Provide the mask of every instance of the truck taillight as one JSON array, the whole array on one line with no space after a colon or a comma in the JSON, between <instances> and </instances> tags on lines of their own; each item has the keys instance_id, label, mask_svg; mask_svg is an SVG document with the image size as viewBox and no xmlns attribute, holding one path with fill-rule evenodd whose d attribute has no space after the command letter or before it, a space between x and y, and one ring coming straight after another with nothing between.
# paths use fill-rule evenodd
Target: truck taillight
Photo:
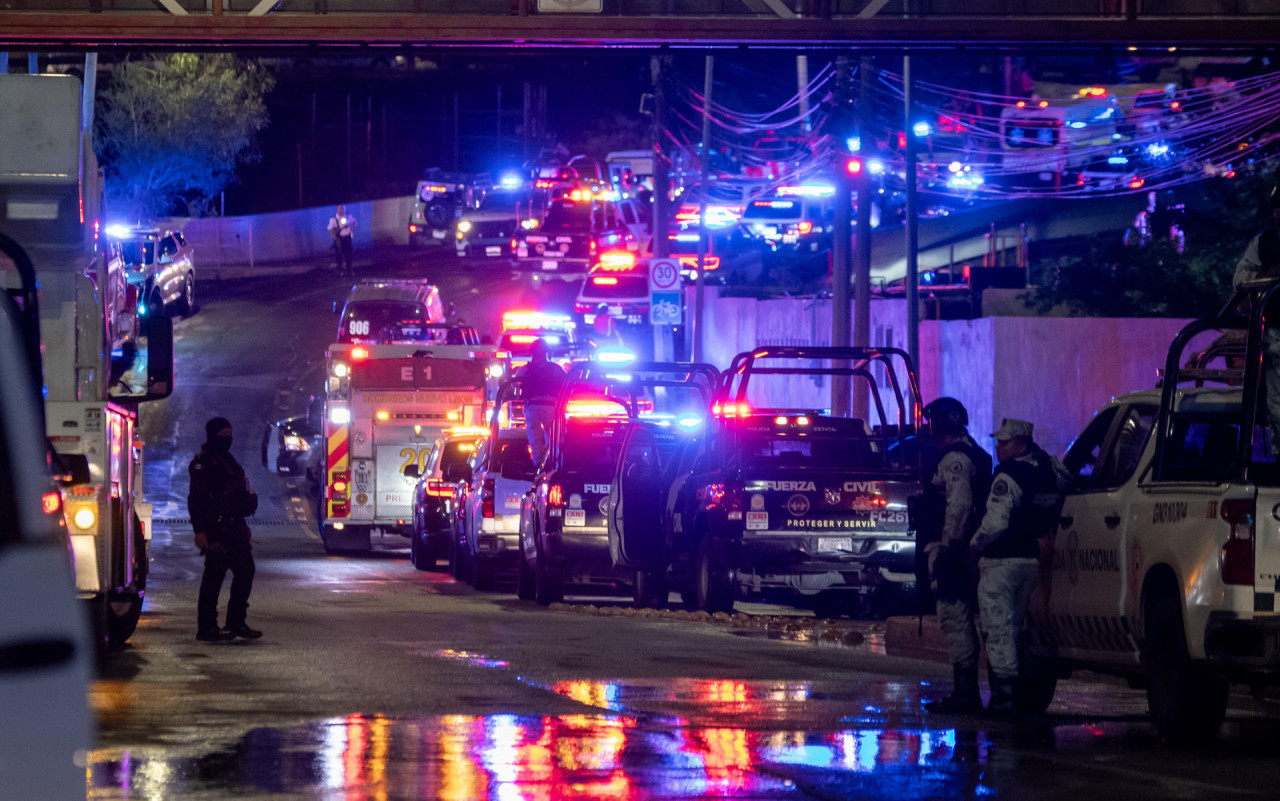
<instances>
[{"instance_id":1,"label":"truck taillight","mask_svg":"<svg viewBox=\"0 0 1280 801\"><path fill-rule=\"evenodd\" d=\"M429 496L436 497L452 497L455 486L445 481L432 479L427 481L426 489Z\"/></svg>"},{"instance_id":2,"label":"truck taillight","mask_svg":"<svg viewBox=\"0 0 1280 801\"><path fill-rule=\"evenodd\" d=\"M332 476L331 491L330 499L334 501L343 501L347 500L347 494L349 489L350 471L335 471Z\"/></svg>"},{"instance_id":3,"label":"truck taillight","mask_svg":"<svg viewBox=\"0 0 1280 801\"><path fill-rule=\"evenodd\" d=\"M494 500L495 490L494 479L485 479L483 483L482 498L482 518L491 519L494 517Z\"/></svg>"},{"instance_id":4,"label":"truck taillight","mask_svg":"<svg viewBox=\"0 0 1280 801\"><path fill-rule=\"evenodd\" d=\"M1229 538L1222 550L1221 574L1224 584L1241 585L1253 585L1255 573L1254 538L1256 505L1254 499L1231 499L1223 502L1221 506L1221 516L1231 527Z\"/></svg>"},{"instance_id":5,"label":"truck taillight","mask_svg":"<svg viewBox=\"0 0 1280 801\"><path fill-rule=\"evenodd\" d=\"M510 245L511 251L513 255L517 252L518 246L517 238L513 237L510 241Z\"/></svg>"},{"instance_id":6,"label":"truck taillight","mask_svg":"<svg viewBox=\"0 0 1280 801\"><path fill-rule=\"evenodd\" d=\"M42 494L42 507L45 514L50 515L56 515L62 511L62 498L59 492L53 491Z\"/></svg>"},{"instance_id":7,"label":"truck taillight","mask_svg":"<svg viewBox=\"0 0 1280 801\"><path fill-rule=\"evenodd\" d=\"M548 491L547 502L548 506L554 508L560 507L563 502L563 491L561 485L555 484L550 487Z\"/></svg>"},{"instance_id":8,"label":"truck taillight","mask_svg":"<svg viewBox=\"0 0 1280 801\"><path fill-rule=\"evenodd\" d=\"M743 509L743 488L741 484L735 483L712 483L707 490L707 499L710 503L720 505L726 512L730 513L730 519L741 519L741 513ZM732 513L738 514L735 518Z\"/></svg>"}]
</instances>

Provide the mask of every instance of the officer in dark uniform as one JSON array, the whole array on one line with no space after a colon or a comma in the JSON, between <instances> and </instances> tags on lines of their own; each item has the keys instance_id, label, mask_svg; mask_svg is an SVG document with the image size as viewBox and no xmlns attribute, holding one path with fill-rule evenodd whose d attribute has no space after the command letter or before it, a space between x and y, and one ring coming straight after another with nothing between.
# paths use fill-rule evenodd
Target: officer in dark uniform
<instances>
[{"instance_id":1,"label":"officer in dark uniform","mask_svg":"<svg viewBox=\"0 0 1280 801\"><path fill-rule=\"evenodd\" d=\"M966 430L969 420L966 408L955 398L941 397L929 404L924 410L932 438L939 448L938 463L926 488L920 535L927 557L928 579L935 598L939 624L947 639L953 668L954 684L952 694L944 699L924 704L929 712L961 714L976 712L981 706L978 679L980 647L975 620L976 594L976 568L969 547L969 540L978 528L990 486L992 458L974 442Z\"/></svg>"},{"instance_id":2,"label":"officer in dark uniform","mask_svg":"<svg viewBox=\"0 0 1280 801\"><path fill-rule=\"evenodd\" d=\"M1014 691L1021 672L1021 639L1028 606L1039 579L1040 540L1054 533L1070 476L1060 462L1033 442L1033 424L1006 417L995 435L997 457L1001 460L994 474L984 517L970 544L979 557L980 577L977 594L980 619L986 638L986 652L991 674L991 694L987 708L992 714L1011 715L1016 713Z\"/></svg>"},{"instance_id":3,"label":"officer in dark uniform","mask_svg":"<svg viewBox=\"0 0 1280 801\"><path fill-rule=\"evenodd\" d=\"M540 465L547 452L554 408L567 375L561 366L549 360L550 348L544 340L538 339L531 344L531 360L517 372L516 377L522 381L522 394L524 409L526 433L535 465Z\"/></svg>"},{"instance_id":4,"label":"officer in dark uniform","mask_svg":"<svg viewBox=\"0 0 1280 801\"><path fill-rule=\"evenodd\" d=\"M258 639L263 633L246 625L246 616L255 570L251 547L251 532L244 519L257 511L257 496L247 480L244 471L231 454L232 424L226 418L216 417L206 423L206 443L189 464L190 485L188 507L196 544L206 559L198 597L198 621L197 640L213 642L237 638ZM217 602L228 569L233 575L224 630L217 623Z\"/></svg>"}]
</instances>

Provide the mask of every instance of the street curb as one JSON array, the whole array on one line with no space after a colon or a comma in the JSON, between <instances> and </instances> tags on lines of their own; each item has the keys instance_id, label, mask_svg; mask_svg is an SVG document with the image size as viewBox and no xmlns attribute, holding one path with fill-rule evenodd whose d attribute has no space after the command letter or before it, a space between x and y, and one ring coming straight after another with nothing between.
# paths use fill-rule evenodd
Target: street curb
<instances>
[{"instance_id":1,"label":"street curb","mask_svg":"<svg viewBox=\"0 0 1280 801\"><path fill-rule=\"evenodd\" d=\"M935 615L921 617L914 616L899 616L891 617L886 620L885 635L885 646L887 655L916 658L945 663L950 663L949 647Z\"/></svg>"},{"instance_id":2,"label":"street curb","mask_svg":"<svg viewBox=\"0 0 1280 801\"><path fill-rule=\"evenodd\" d=\"M859 646L865 641L864 634L834 620L780 616L750 615L739 612L731 615L724 612L687 611L680 609L640 609L624 606L598 606L591 604L570 604L555 602L546 607L549 611L566 612L589 615L631 617L701 623L732 628L762 630L774 639L819 642L848 646Z\"/></svg>"}]
</instances>

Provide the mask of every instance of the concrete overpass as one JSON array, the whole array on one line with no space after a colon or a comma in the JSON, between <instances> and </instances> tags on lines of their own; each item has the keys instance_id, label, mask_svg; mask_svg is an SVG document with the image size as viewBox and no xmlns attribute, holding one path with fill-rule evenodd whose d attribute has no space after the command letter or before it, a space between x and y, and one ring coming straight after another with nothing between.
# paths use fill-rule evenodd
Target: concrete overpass
<instances>
[{"instance_id":1,"label":"concrete overpass","mask_svg":"<svg viewBox=\"0 0 1280 801\"><path fill-rule=\"evenodd\" d=\"M1173 46L1214 50L1274 47L1280 0L1165 0L1149 11L1143 0L12 0L0 13L0 48L15 50L106 50L118 48L261 49L295 46L606 48L716 47L918 50L963 47L988 50L1123 48L1163 50Z\"/></svg>"}]
</instances>

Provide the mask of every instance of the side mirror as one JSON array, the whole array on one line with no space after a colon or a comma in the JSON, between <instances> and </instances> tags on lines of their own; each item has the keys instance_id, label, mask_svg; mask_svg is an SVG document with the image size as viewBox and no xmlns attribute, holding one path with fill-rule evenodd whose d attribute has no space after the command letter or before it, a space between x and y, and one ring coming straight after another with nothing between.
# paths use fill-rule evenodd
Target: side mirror
<instances>
[{"instance_id":1,"label":"side mirror","mask_svg":"<svg viewBox=\"0 0 1280 801\"><path fill-rule=\"evenodd\" d=\"M421 477L418 462L412 462L403 470L403 475L407 478L417 479Z\"/></svg>"},{"instance_id":2,"label":"side mirror","mask_svg":"<svg viewBox=\"0 0 1280 801\"><path fill-rule=\"evenodd\" d=\"M57 477L58 482L64 485L74 485L87 484L91 481L90 470L87 456L82 454L59 454L58 459L62 471Z\"/></svg>"},{"instance_id":3,"label":"side mirror","mask_svg":"<svg viewBox=\"0 0 1280 801\"><path fill-rule=\"evenodd\" d=\"M147 339L147 372L146 393L142 400L156 400L169 397L173 390L174 366L173 332L172 319L160 316L148 318L145 323L145 335Z\"/></svg>"}]
</instances>

